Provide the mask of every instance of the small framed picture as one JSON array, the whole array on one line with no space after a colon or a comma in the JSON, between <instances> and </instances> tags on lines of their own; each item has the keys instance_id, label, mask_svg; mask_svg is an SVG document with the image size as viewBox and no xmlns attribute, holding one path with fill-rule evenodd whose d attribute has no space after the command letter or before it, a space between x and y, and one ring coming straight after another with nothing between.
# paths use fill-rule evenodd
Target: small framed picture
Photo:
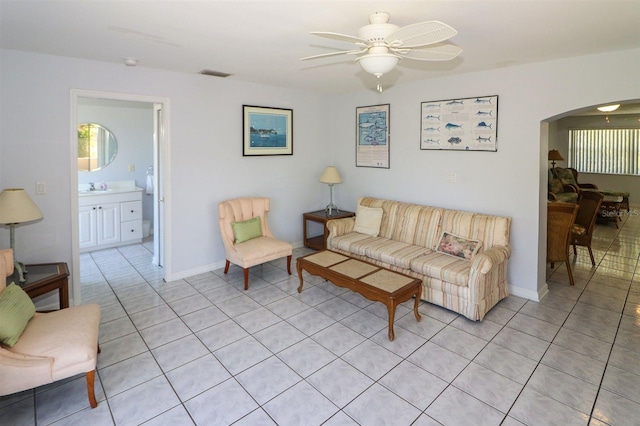
<instances>
[{"instance_id":1,"label":"small framed picture","mask_svg":"<svg viewBox=\"0 0 640 426\"><path fill-rule=\"evenodd\" d=\"M243 105L243 156L293 155L293 109L287 109Z\"/></svg>"},{"instance_id":2,"label":"small framed picture","mask_svg":"<svg viewBox=\"0 0 640 426\"><path fill-rule=\"evenodd\" d=\"M390 168L390 134L389 130L390 116L390 105L387 104L356 108L356 167Z\"/></svg>"}]
</instances>

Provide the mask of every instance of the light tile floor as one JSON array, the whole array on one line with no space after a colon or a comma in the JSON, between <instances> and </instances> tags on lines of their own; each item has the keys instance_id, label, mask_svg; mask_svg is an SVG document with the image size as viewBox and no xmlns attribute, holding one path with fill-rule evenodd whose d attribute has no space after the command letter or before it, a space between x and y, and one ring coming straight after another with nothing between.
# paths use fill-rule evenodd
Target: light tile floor
<instances>
[{"instance_id":1,"label":"light tile floor","mask_svg":"<svg viewBox=\"0 0 640 426\"><path fill-rule=\"evenodd\" d=\"M97 388L98 408L89 409L83 376L0 398L0 423L4 425L107 425L118 424L181 425L316 425L438 425L639 425L640 415L640 216L624 217L624 226L598 225L593 245L598 268L591 268L587 252L581 249L573 267L577 285L570 287L564 264L548 271L549 294L539 303L511 296L501 302L479 323L423 302L420 307L424 320L416 323L408 303L398 308L395 342L388 342L385 307L311 276L305 277L305 291L297 294L298 278L286 274L284 260L252 268L250 290L242 291L242 271L234 267L226 277L221 269L175 282L162 282L161 271L152 266L149 243L83 254L81 259L83 302L98 302L102 308ZM295 257L310 252L297 248Z\"/></svg>"}]
</instances>

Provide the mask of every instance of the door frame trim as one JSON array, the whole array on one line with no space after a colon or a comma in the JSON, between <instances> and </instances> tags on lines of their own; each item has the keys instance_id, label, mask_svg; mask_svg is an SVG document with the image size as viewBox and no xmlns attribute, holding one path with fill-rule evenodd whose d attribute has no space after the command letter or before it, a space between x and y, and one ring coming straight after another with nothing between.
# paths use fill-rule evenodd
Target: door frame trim
<instances>
[{"instance_id":1,"label":"door frame trim","mask_svg":"<svg viewBox=\"0 0 640 426\"><path fill-rule=\"evenodd\" d=\"M164 279L170 281L173 274L172 267L172 252L171 248L172 234L171 206L170 139L170 99L166 97L110 92L79 89L70 89L70 96L70 184L71 226L72 253L71 278L73 301L72 305L77 305L81 303L80 263L79 259L80 253L79 248L78 197L78 179L77 152L78 148L77 127L78 98L88 98L143 102L155 104L162 104L163 114L164 141L159 148L159 160L162 165L160 169L164 183L161 195L164 201L163 239Z\"/></svg>"}]
</instances>

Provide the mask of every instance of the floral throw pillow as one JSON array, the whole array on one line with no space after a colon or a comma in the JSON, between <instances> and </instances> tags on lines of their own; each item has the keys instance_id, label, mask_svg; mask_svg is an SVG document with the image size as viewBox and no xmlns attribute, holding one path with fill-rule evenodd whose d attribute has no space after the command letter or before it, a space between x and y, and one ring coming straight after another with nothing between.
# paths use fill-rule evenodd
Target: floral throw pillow
<instances>
[{"instance_id":1,"label":"floral throw pillow","mask_svg":"<svg viewBox=\"0 0 640 426\"><path fill-rule=\"evenodd\" d=\"M436 251L445 254L457 257L461 259L471 260L481 247L482 243L476 240L472 240L449 233L445 231L442 236L436 248Z\"/></svg>"}]
</instances>

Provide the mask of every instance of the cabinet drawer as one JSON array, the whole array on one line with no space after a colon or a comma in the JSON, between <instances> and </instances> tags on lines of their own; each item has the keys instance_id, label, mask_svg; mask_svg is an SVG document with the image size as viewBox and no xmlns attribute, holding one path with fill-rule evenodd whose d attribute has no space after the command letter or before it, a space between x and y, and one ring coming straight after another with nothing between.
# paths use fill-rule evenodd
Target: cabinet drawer
<instances>
[{"instance_id":1,"label":"cabinet drawer","mask_svg":"<svg viewBox=\"0 0 640 426\"><path fill-rule=\"evenodd\" d=\"M143 232L142 231L142 220L133 220L135 221L121 222L121 241L126 241L138 239L142 239Z\"/></svg>"},{"instance_id":2,"label":"cabinet drawer","mask_svg":"<svg viewBox=\"0 0 640 426\"><path fill-rule=\"evenodd\" d=\"M121 218L122 222L135 220L142 219L142 205L140 201L132 201L130 202L125 202L121 203Z\"/></svg>"}]
</instances>

